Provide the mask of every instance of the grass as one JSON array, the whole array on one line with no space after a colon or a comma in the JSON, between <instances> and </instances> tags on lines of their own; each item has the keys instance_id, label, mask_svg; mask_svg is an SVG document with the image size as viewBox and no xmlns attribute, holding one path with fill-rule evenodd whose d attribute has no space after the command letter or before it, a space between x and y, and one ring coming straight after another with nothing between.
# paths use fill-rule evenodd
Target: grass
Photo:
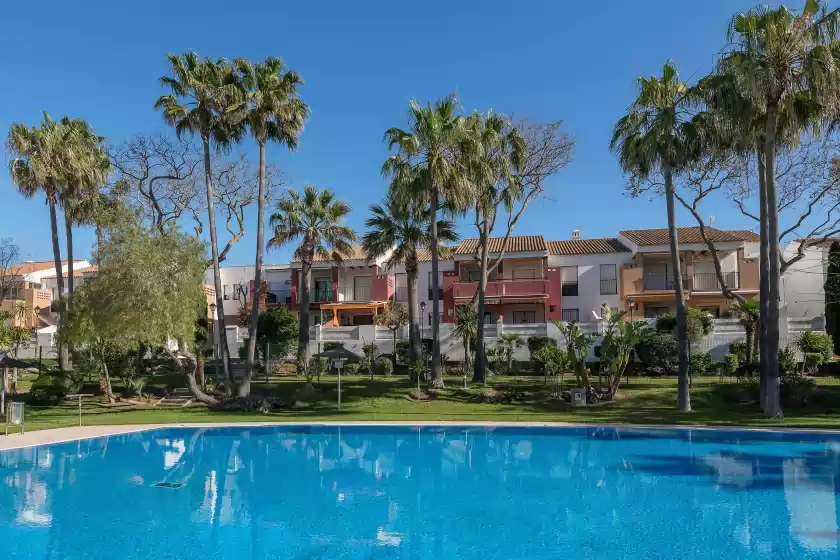
<instances>
[{"instance_id":1,"label":"grass","mask_svg":"<svg viewBox=\"0 0 840 560\"><path fill-rule=\"evenodd\" d=\"M766 419L758 410L754 389L730 379L696 378L692 392L693 412L685 413L675 411L676 381L672 378L631 378L630 385L622 385L616 401L582 408L571 408L568 404L551 398L551 387L544 385L541 378L529 377L491 378L487 387L513 399L503 403L485 403L482 398L485 388L476 385L463 390L461 378L445 378L446 386L432 402L416 402L408 399L407 394L414 387L406 377L378 378L342 376L343 411L336 410L336 377L325 378L322 387L323 397L320 401L267 414L215 411L200 404L175 410L124 404L104 405L97 399L87 399L83 406L83 424L90 425L203 422L227 422L260 421L273 422L346 421L506 421L704 425L728 425L774 427L803 427L840 429L840 382L835 378L821 378L816 396L807 408L787 408L785 420ZM51 407L26 407L26 429L33 430L78 425L78 407L72 403ZM281 401L292 402L292 394L303 385L303 379L291 377L257 381L253 391L278 397Z\"/></svg>"}]
</instances>

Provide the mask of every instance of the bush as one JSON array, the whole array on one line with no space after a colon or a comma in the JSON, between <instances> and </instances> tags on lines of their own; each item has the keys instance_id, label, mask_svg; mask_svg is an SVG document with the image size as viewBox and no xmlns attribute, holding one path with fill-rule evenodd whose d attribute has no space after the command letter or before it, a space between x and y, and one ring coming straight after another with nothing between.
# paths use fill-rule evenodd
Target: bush
<instances>
[{"instance_id":1,"label":"bush","mask_svg":"<svg viewBox=\"0 0 840 560\"><path fill-rule=\"evenodd\" d=\"M740 363L738 355L732 353L724 355L724 370L726 375L734 375L737 373Z\"/></svg>"},{"instance_id":2,"label":"bush","mask_svg":"<svg viewBox=\"0 0 840 560\"><path fill-rule=\"evenodd\" d=\"M639 358L647 368L668 368L676 358L677 352L677 341L673 334L649 329L643 332L641 341L637 344L636 349Z\"/></svg>"},{"instance_id":3,"label":"bush","mask_svg":"<svg viewBox=\"0 0 840 560\"><path fill-rule=\"evenodd\" d=\"M812 331L804 331L797 340L797 345L806 358L806 368L810 366L814 370L823 364L831 360L834 355L833 341L830 335L822 333L816 333ZM809 361L808 354L814 354L817 356L811 356Z\"/></svg>"},{"instance_id":4,"label":"bush","mask_svg":"<svg viewBox=\"0 0 840 560\"><path fill-rule=\"evenodd\" d=\"M738 341L730 344L729 349L730 354L737 356L739 363L746 361L746 342L742 341Z\"/></svg>"},{"instance_id":5,"label":"bush","mask_svg":"<svg viewBox=\"0 0 840 560\"><path fill-rule=\"evenodd\" d=\"M393 373L393 364L391 359L383 356L377 359L375 363L375 370L376 374L390 377Z\"/></svg>"},{"instance_id":6,"label":"bush","mask_svg":"<svg viewBox=\"0 0 840 560\"><path fill-rule=\"evenodd\" d=\"M360 368L360 362L345 362L343 372L348 375L358 375Z\"/></svg>"},{"instance_id":7,"label":"bush","mask_svg":"<svg viewBox=\"0 0 840 560\"><path fill-rule=\"evenodd\" d=\"M797 374L797 361L795 352L790 346L779 350L779 364L780 376L784 377L787 375L793 375Z\"/></svg>"},{"instance_id":8,"label":"bush","mask_svg":"<svg viewBox=\"0 0 840 560\"><path fill-rule=\"evenodd\" d=\"M144 378L134 377L123 378L124 388L123 395L127 397L138 397L142 395L142 390L145 384Z\"/></svg>"},{"instance_id":9,"label":"bush","mask_svg":"<svg viewBox=\"0 0 840 560\"><path fill-rule=\"evenodd\" d=\"M697 352L692 354L690 364L692 373L696 375L704 375L713 373L714 365L711 354L706 352Z\"/></svg>"},{"instance_id":10,"label":"bush","mask_svg":"<svg viewBox=\"0 0 840 560\"><path fill-rule=\"evenodd\" d=\"M686 326L687 336L690 341L695 342L699 341L704 336L712 333L714 329L715 318L711 313L695 308L687 308L686 313ZM656 321L656 331L665 332L676 333L676 314L668 312L659 316Z\"/></svg>"},{"instance_id":11,"label":"bush","mask_svg":"<svg viewBox=\"0 0 840 560\"><path fill-rule=\"evenodd\" d=\"M527 345L531 359L534 360L534 354L541 349L550 346L557 347L557 342L554 338L546 336L532 336L527 339Z\"/></svg>"},{"instance_id":12,"label":"bush","mask_svg":"<svg viewBox=\"0 0 840 560\"><path fill-rule=\"evenodd\" d=\"M326 342L324 343L323 344L323 351L328 351L338 349L341 345L337 342Z\"/></svg>"},{"instance_id":13,"label":"bush","mask_svg":"<svg viewBox=\"0 0 840 560\"><path fill-rule=\"evenodd\" d=\"M29 393L30 402L34 405L54 405L60 403L68 394L75 394L79 392L83 386L84 380L83 374L71 371L65 372L56 370L43 373L36 378L31 387Z\"/></svg>"},{"instance_id":14,"label":"bush","mask_svg":"<svg viewBox=\"0 0 840 560\"><path fill-rule=\"evenodd\" d=\"M396 350L397 359L398 363L408 364L409 348L409 339L397 339Z\"/></svg>"},{"instance_id":15,"label":"bush","mask_svg":"<svg viewBox=\"0 0 840 560\"><path fill-rule=\"evenodd\" d=\"M805 372L810 374L815 372L824 361L824 356L820 353L814 352L804 353L804 368Z\"/></svg>"},{"instance_id":16,"label":"bush","mask_svg":"<svg viewBox=\"0 0 840 560\"><path fill-rule=\"evenodd\" d=\"M552 375L561 371L566 365L567 354L554 345L546 345L539 349L532 355L532 359L535 364L535 368L540 375Z\"/></svg>"}]
</instances>

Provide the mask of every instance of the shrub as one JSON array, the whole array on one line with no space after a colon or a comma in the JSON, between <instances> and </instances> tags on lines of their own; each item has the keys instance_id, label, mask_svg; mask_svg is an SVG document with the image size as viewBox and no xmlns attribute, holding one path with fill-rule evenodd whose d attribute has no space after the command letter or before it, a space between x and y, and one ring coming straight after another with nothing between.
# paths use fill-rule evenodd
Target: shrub
<instances>
[{"instance_id":1,"label":"shrub","mask_svg":"<svg viewBox=\"0 0 840 560\"><path fill-rule=\"evenodd\" d=\"M738 341L730 344L729 347L729 352L737 357L739 363L746 361L746 342L742 341Z\"/></svg>"},{"instance_id":2,"label":"shrub","mask_svg":"<svg viewBox=\"0 0 840 560\"><path fill-rule=\"evenodd\" d=\"M804 354L804 361L803 365L805 373L814 373L819 367L823 363L824 363L822 354L817 352L810 352Z\"/></svg>"},{"instance_id":3,"label":"shrub","mask_svg":"<svg viewBox=\"0 0 840 560\"><path fill-rule=\"evenodd\" d=\"M644 330L641 341L637 344L636 348L639 358L646 367L666 368L675 360L677 352L677 341L672 333L653 330Z\"/></svg>"},{"instance_id":4,"label":"shrub","mask_svg":"<svg viewBox=\"0 0 840 560\"><path fill-rule=\"evenodd\" d=\"M555 345L546 345L535 352L531 357L534 362L539 374L544 375L552 375L559 372L566 364L566 353L562 351Z\"/></svg>"},{"instance_id":5,"label":"shrub","mask_svg":"<svg viewBox=\"0 0 840 560\"><path fill-rule=\"evenodd\" d=\"M690 364L693 374L698 375L712 374L714 366L711 354L706 352L697 352L692 354Z\"/></svg>"},{"instance_id":6,"label":"shrub","mask_svg":"<svg viewBox=\"0 0 840 560\"><path fill-rule=\"evenodd\" d=\"M323 344L323 351L328 351L338 349L340 345L338 342L326 342L324 343Z\"/></svg>"},{"instance_id":7,"label":"shrub","mask_svg":"<svg viewBox=\"0 0 840 560\"><path fill-rule=\"evenodd\" d=\"M71 371L65 372L56 370L43 373L36 378L31 387L29 393L30 402L35 405L55 405L62 401L67 395L77 393L81 390L84 381L83 374Z\"/></svg>"},{"instance_id":8,"label":"shrub","mask_svg":"<svg viewBox=\"0 0 840 560\"><path fill-rule=\"evenodd\" d=\"M686 311L686 326L687 336L690 341L695 342L699 341L704 336L712 333L714 329L715 318L711 313L695 308L688 308ZM656 331L665 332L676 333L676 314L668 312L659 316L656 321Z\"/></svg>"},{"instance_id":9,"label":"shrub","mask_svg":"<svg viewBox=\"0 0 840 560\"><path fill-rule=\"evenodd\" d=\"M779 364L780 376L784 377L787 375L793 375L797 374L797 361L795 352L790 346L779 350Z\"/></svg>"},{"instance_id":10,"label":"shrub","mask_svg":"<svg viewBox=\"0 0 840 560\"><path fill-rule=\"evenodd\" d=\"M734 375L737 373L740 363L739 357L735 354L724 354L724 370L727 375Z\"/></svg>"},{"instance_id":11,"label":"shrub","mask_svg":"<svg viewBox=\"0 0 840 560\"><path fill-rule=\"evenodd\" d=\"M136 397L141 396L143 388L145 384L145 380L143 378L135 377L123 378L124 388L123 394L128 397Z\"/></svg>"},{"instance_id":12,"label":"shrub","mask_svg":"<svg viewBox=\"0 0 840 560\"><path fill-rule=\"evenodd\" d=\"M345 362L343 372L348 375L358 375L360 368L360 362Z\"/></svg>"},{"instance_id":13,"label":"shrub","mask_svg":"<svg viewBox=\"0 0 840 560\"><path fill-rule=\"evenodd\" d=\"M806 367L816 368L832 359L834 355L833 341L830 335L822 333L816 333L812 331L805 331L799 337L796 343L798 347L805 356ZM812 356L808 359L808 354L816 354L816 356Z\"/></svg>"},{"instance_id":14,"label":"shrub","mask_svg":"<svg viewBox=\"0 0 840 560\"><path fill-rule=\"evenodd\" d=\"M391 359L383 356L377 359L375 363L375 371L378 375L389 376L393 375L393 364Z\"/></svg>"},{"instance_id":15,"label":"shrub","mask_svg":"<svg viewBox=\"0 0 840 560\"><path fill-rule=\"evenodd\" d=\"M408 363L409 349L409 339L397 339L396 350L397 359L398 363L406 364Z\"/></svg>"},{"instance_id":16,"label":"shrub","mask_svg":"<svg viewBox=\"0 0 840 560\"><path fill-rule=\"evenodd\" d=\"M534 360L534 354L544 347L550 346L557 347L557 342L554 338L546 336L532 336L527 339L527 346L532 360Z\"/></svg>"}]
</instances>

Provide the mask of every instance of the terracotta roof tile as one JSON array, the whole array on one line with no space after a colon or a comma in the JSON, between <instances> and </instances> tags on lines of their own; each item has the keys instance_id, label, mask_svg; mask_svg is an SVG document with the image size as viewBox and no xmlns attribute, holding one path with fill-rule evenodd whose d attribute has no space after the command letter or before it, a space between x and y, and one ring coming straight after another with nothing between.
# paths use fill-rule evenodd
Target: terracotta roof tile
<instances>
[{"instance_id":1,"label":"terracotta roof tile","mask_svg":"<svg viewBox=\"0 0 840 560\"><path fill-rule=\"evenodd\" d=\"M351 247L351 253L344 256L344 260L367 260L362 245L355 245ZM313 262L324 262L332 259L326 259L316 254ZM295 257L291 262L301 262L299 258Z\"/></svg>"},{"instance_id":2,"label":"terracotta roof tile","mask_svg":"<svg viewBox=\"0 0 840 560\"><path fill-rule=\"evenodd\" d=\"M542 235L535 236L513 236L509 238L506 253L527 252L538 252L547 251L547 245ZM455 250L455 255L467 255L476 254L479 244L479 238L469 238L462 241ZM504 241L503 237L489 238L488 248L491 253L500 253Z\"/></svg>"},{"instance_id":3,"label":"terracotta roof tile","mask_svg":"<svg viewBox=\"0 0 840 560\"><path fill-rule=\"evenodd\" d=\"M563 240L547 242L549 254L554 255L579 255L630 252L630 249L625 246L616 238L600 238L596 239Z\"/></svg>"},{"instance_id":4,"label":"terracotta roof tile","mask_svg":"<svg viewBox=\"0 0 840 560\"><path fill-rule=\"evenodd\" d=\"M431 252L429 248L422 248L417 251L418 262L431 262ZM448 246L447 249L449 249L450 253L454 253L458 246Z\"/></svg>"},{"instance_id":5,"label":"terracotta roof tile","mask_svg":"<svg viewBox=\"0 0 840 560\"><path fill-rule=\"evenodd\" d=\"M742 241L749 242L760 242L760 236L759 234L749 230L728 230L729 233L740 237Z\"/></svg>"},{"instance_id":6,"label":"terracotta roof tile","mask_svg":"<svg viewBox=\"0 0 840 560\"><path fill-rule=\"evenodd\" d=\"M54 261L50 260L51 261L28 261L18 264L12 265L8 268L10 273L16 275L23 275L50 269L55 268ZM65 265L69 262L65 260L61 263ZM74 261L74 263L79 262L84 262L82 261Z\"/></svg>"},{"instance_id":7,"label":"terracotta roof tile","mask_svg":"<svg viewBox=\"0 0 840 560\"><path fill-rule=\"evenodd\" d=\"M669 244L668 228L656 228L654 229L626 230L619 231L623 236L632 242L642 246L651 245L665 245ZM728 231L710 227L705 227L706 234L709 240L715 242L726 242L753 241L756 236L753 232L742 230ZM687 244L698 243L703 243L699 227L677 228L678 242Z\"/></svg>"},{"instance_id":8,"label":"terracotta roof tile","mask_svg":"<svg viewBox=\"0 0 840 560\"><path fill-rule=\"evenodd\" d=\"M92 266L85 267L78 269L74 269L73 274L73 278L81 278L91 273L98 272L98 265L90 265ZM58 275L53 275L42 278L45 279L56 279ZM67 273L65 271L64 277L67 277Z\"/></svg>"}]
</instances>

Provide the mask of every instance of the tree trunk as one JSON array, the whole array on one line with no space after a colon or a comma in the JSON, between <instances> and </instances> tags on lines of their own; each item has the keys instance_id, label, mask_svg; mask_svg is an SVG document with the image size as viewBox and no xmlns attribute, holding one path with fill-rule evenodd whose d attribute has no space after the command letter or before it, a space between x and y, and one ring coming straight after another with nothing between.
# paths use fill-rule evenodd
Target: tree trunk
<instances>
[{"instance_id":1,"label":"tree trunk","mask_svg":"<svg viewBox=\"0 0 840 560\"><path fill-rule=\"evenodd\" d=\"M177 357L167 344L163 345L164 350L173 362L174 366L186 377L188 389L196 400L210 406L215 406L220 403L215 397L206 394L197 386L195 375L197 368L197 358L189 352L183 342L179 340L179 346L188 363L189 367L185 366L182 360Z\"/></svg>"},{"instance_id":2,"label":"tree trunk","mask_svg":"<svg viewBox=\"0 0 840 560\"><path fill-rule=\"evenodd\" d=\"M71 301L74 290L74 274L73 252L72 223L71 214L69 208L65 205L64 209L65 227L68 269L67 272L67 294L68 294L66 307L69 309L71 305Z\"/></svg>"},{"instance_id":3,"label":"tree trunk","mask_svg":"<svg viewBox=\"0 0 840 560\"><path fill-rule=\"evenodd\" d=\"M65 301L64 277L62 268L55 201L53 197L49 197L48 201L50 216L54 262L56 271L58 306L58 322L59 328L62 324L64 319L65 309L64 307ZM58 349L59 367L60 371L68 371L70 368L70 363L68 349L59 336L57 340Z\"/></svg>"},{"instance_id":4,"label":"tree trunk","mask_svg":"<svg viewBox=\"0 0 840 560\"><path fill-rule=\"evenodd\" d=\"M196 357L196 370L195 374L197 383L200 388L204 391L205 385L205 359L202 353L199 352Z\"/></svg>"},{"instance_id":5,"label":"tree trunk","mask_svg":"<svg viewBox=\"0 0 840 560\"><path fill-rule=\"evenodd\" d=\"M104 239L104 235L103 230L100 224L96 222L95 228L95 232L97 241L96 252L96 259L98 265L99 263L100 257L99 253Z\"/></svg>"},{"instance_id":6,"label":"tree trunk","mask_svg":"<svg viewBox=\"0 0 840 560\"><path fill-rule=\"evenodd\" d=\"M440 306L439 293L440 287L439 276L437 216L438 212L438 190L434 189L431 201L431 246L432 268L432 287L433 291L432 306L432 326L433 348L431 370L432 375L431 382L431 386L437 388L442 388L444 385L441 373L440 319Z\"/></svg>"},{"instance_id":7,"label":"tree trunk","mask_svg":"<svg viewBox=\"0 0 840 560\"><path fill-rule=\"evenodd\" d=\"M768 316L767 335L765 355L767 362L766 397L764 413L770 417L783 418L780 397L780 385L778 361L779 343L779 314L780 294L779 290L780 276L778 213L775 170L775 162L777 117L778 106L774 103L768 103L765 136L766 203L769 271Z\"/></svg>"},{"instance_id":8,"label":"tree trunk","mask_svg":"<svg viewBox=\"0 0 840 560\"><path fill-rule=\"evenodd\" d=\"M678 360L678 388L677 409L683 411L691 411L690 393L688 379L687 339L686 326L686 313L683 288L681 266L674 205L674 188L670 164L666 162L663 167L666 195L667 217L669 233L670 255L671 265L673 269L673 279L675 294L676 306Z\"/></svg>"},{"instance_id":9,"label":"tree trunk","mask_svg":"<svg viewBox=\"0 0 840 560\"><path fill-rule=\"evenodd\" d=\"M760 375L760 390L759 401L761 409L765 409L768 368L769 361L766 352L768 346L769 302L769 278L770 274L769 265L769 240L767 226L767 207L766 174L764 147L763 142L757 146L757 164L759 188L759 202L760 208L759 212L760 246L759 271L760 281L760 303L759 328L756 337L759 349Z\"/></svg>"},{"instance_id":10,"label":"tree trunk","mask_svg":"<svg viewBox=\"0 0 840 560\"><path fill-rule=\"evenodd\" d=\"M475 359L473 381L484 383L486 376L486 351L484 339L485 326L484 321L484 313L488 271L488 248L489 242L486 228L480 233L480 270L478 291L477 314L477 337L475 351Z\"/></svg>"},{"instance_id":11,"label":"tree trunk","mask_svg":"<svg viewBox=\"0 0 840 560\"><path fill-rule=\"evenodd\" d=\"M311 291L310 293L312 279L311 270L311 255L302 259L301 280L299 284L300 296L299 331L299 337L297 357L298 365L298 374L302 373L301 368L307 366L309 362L310 352L309 328L310 328L310 307Z\"/></svg>"},{"instance_id":12,"label":"tree trunk","mask_svg":"<svg viewBox=\"0 0 840 560\"><path fill-rule=\"evenodd\" d=\"M393 370L396 374L397 364L397 329L392 329L393 337L393 343L392 350L393 348L392 360Z\"/></svg>"},{"instance_id":13,"label":"tree trunk","mask_svg":"<svg viewBox=\"0 0 840 560\"><path fill-rule=\"evenodd\" d=\"M749 325L745 325L746 351L746 363L751 364L754 358L752 350L753 348L753 328Z\"/></svg>"},{"instance_id":14,"label":"tree trunk","mask_svg":"<svg viewBox=\"0 0 840 560\"><path fill-rule=\"evenodd\" d=\"M259 143L259 173L256 254L254 280L254 285L251 291L252 295L252 307L249 328L247 355L244 375L237 392L240 397L248 396L250 392L250 386L254 364L256 349L257 328L260 304L260 300L262 296L261 273L264 239L264 218L266 167L265 154L265 140Z\"/></svg>"},{"instance_id":15,"label":"tree trunk","mask_svg":"<svg viewBox=\"0 0 840 560\"><path fill-rule=\"evenodd\" d=\"M226 335L225 316L223 294L220 271L216 232L214 199L212 181L209 138L202 136L204 157L204 164L209 230L211 246L211 252L214 275L214 285L216 294L217 317L219 338L218 343L220 349L222 373L221 377L225 388L225 394L229 396L232 392L232 379L230 373L230 358Z\"/></svg>"},{"instance_id":16,"label":"tree trunk","mask_svg":"<svg viewBox=\"0 0 840 560\"><path fill-rule=\"evenodd\" d=\"M116 402L112 389L110 377L108 370L104 346L101 350L102 368L100 379L100 390L110 404L112 404Z\"/></svg>"},{"instance_id":17,"label":"tree trunk","mask_svg":"<svg viewBox=\"0 0 840 560\"><path fill-rule=\"evenodd\" d=\"M409 366L411 367L417 361L421 359L422 355L420 323L422 319L420 316L419 303L419 293L418 270L416 260L411 263L406 263L407 281L409 296L409 304L408 308L409 322Z\"/></svg>"}]
</instances>

